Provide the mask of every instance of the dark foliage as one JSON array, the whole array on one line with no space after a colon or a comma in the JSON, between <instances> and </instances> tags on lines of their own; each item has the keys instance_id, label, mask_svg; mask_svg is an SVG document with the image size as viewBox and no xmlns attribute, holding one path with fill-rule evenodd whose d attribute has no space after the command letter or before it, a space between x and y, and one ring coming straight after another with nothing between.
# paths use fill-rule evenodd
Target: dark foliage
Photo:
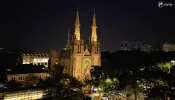
<instances>
[{"instance_id":1,"label":"dark foliage","mask_svg":"<svg viewBox=\"0 0 175 100\"><path fill-rule=\"evenodd\" d=\"M159 51L155 51L148 53L140 51L117 51L113 53L106 52L102 52L101 56L102 58L102 66L104 66L104 71L113 72L121 73L125 72L129 69L131 69L137 67L142 68L149 65L155 65L157 63L164 62L168 61L173 60L175 59L175 52L167 52Z\"/></svg>"}]
</instances>

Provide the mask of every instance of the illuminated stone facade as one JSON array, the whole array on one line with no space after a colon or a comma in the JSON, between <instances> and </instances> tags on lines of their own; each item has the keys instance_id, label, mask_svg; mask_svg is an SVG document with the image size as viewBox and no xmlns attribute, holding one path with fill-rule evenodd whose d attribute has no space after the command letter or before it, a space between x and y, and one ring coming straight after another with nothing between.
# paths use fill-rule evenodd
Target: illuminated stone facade
<instances>
[{"instance_id":1,"label":"illuminated stone facade","mask_svg":"<svg viewBox=\"0 0 175 100\"><path fill-rule=\"evenodd\" d=\"M69 36L68 34L68 40L67 47L60 52L58 54L55 50L51 49L50 52L50 71L52 72L54 69L54 64L56 64L56 63L64 66L64 73L67 73L72 76L77 78L79 80L91 79L90 71L93 65L96 66L101 66L101 58L100 41L98 37L97 39L97 33L96 28L97 30L96 22L95 11L94 13L92 25L92 32L90 38L89 36L89 41L88 46L87 44L85 48L84 39L85 38L81 37L79 14L78 10L77 8L76 17L75 26L75 30L74 34L70 40ZM69 34L69 32L67 33Z\"/></svg>"},{"instance_id":2,"label":"illuminated stone facade","mask_svg":"<svg viewBox=\"0 0 175 100\"><path fill-rule=\"evenodd\" d=\"M45 72L41 72L43 73L33 73L19 74L8 74L7 77L7 81L9 81L14 80L18 82L22 82L25 81L26 78L30 76L34 76L38 77L38 80L40 78L44 80L48 77L49 77L49 74Z\"/></svg>"},{"instance_id":3,"label":"illuminated stone facade","mask_svg":"<svg viewBox=\"0 0 175 100\"><path fill-rule=\"evenodd\" d=\"M46 54L23 54L22 57L22 63L24 64L28 64L39 65L43 65L47 68L48 68L48 64L49 56Z\"/></svg>"}]
</instances>

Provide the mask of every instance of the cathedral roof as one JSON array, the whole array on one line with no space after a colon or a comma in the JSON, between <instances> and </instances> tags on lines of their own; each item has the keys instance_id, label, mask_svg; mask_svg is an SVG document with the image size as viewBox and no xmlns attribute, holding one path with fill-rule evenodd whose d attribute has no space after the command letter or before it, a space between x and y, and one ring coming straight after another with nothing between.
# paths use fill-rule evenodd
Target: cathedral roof
<instances>
[{"instance_id":1,"label":"cathedral roof","mask_svg":"<svg viewBox=\"0 0 175 100\"><path fill-rule=\"evenodd\" d=\"M21 74L34 73L43 73L48 71L41 69L45 66L39 65L25 64L20 64L22 65L17 65L16 67L9 69L8 68L7 74Z\"/></svg>"},{"instance_id":2,"label":"cathedral roof","mask_svg":"<svg viewBox=\"0 0 175 100\"><path fill-rule=\"evenodd\" d=\"M70 50L68 49L64 49L62 50L61 51L59 57L60 58L70 58Z\"/></svg>"},{"instance_id":3,"label":"cathedral roof","mask_svg":"<svg viewBox=\"0 0 175 100\"><path fill-rule=\"evenodd\" d=\"M91 55L89 50L88 49L87 47L84 52L84 55Z\"/></svg>"}]
</instances>

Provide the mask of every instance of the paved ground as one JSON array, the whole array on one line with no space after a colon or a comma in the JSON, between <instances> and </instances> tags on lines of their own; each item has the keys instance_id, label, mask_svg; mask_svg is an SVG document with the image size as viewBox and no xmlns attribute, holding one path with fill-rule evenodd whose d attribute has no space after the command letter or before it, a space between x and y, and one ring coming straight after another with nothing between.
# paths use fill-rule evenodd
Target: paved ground
<instances>
[{"instance_id":1,"label":"paved ground","mask_svg":"<svg viewBox=\"0 0 175 100\"><path fill-rule=\"evenodd\" d=\"M4 100L32 100L41 99L43 95L43 90L28 90L26 91L22 91L14 92L4 93Z\"/></svg>"}]
</instances>

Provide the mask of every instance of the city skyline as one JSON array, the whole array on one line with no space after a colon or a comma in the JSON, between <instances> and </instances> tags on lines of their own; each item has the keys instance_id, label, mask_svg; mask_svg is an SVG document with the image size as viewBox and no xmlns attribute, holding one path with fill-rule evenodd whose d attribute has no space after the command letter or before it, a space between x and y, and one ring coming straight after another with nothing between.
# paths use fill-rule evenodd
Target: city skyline
<instances>
[{"instance_id":1,"label":"city skyline","mask_svg":"<svg viewBox=\"0 0 175 100\"><path fill-rule=\"evenodd\" d=\"M53 48L57 50L60 50L66 46L68 29L69 27L70 29L71 36L74 32L74 28L76 13L77 4L78 5L80 17L81 30L81 34L86 37L90 36L91 32L92 20L94 9L96 10L97 29L97 33L100 38L101 42L101 50L110 50L114 51L119 49L120 42L125 40L130 41L136 40L153 45L163 43L167 41L170 42L175 42L174 38L174 29L173 31L175 13L174 15L173 11L175 10L175 7L171 7L159 8L156 1L149 0L145 1L128 1L130 0L114 2L112 3L108 1L97 1L89 1L85 2L79 1L68 1L60 2L56 1L38 2L29 2L25 1L21 2L17 1L5 2L4 0L3 11L3 15L1 19L2 24L1 25L2 30L1 31L0 46L4 46L13 47L23 48L30 51L43 52L48 52L49 48ZM86 38L86 44L88 41Z\"/></svg>"}]
</instances>

